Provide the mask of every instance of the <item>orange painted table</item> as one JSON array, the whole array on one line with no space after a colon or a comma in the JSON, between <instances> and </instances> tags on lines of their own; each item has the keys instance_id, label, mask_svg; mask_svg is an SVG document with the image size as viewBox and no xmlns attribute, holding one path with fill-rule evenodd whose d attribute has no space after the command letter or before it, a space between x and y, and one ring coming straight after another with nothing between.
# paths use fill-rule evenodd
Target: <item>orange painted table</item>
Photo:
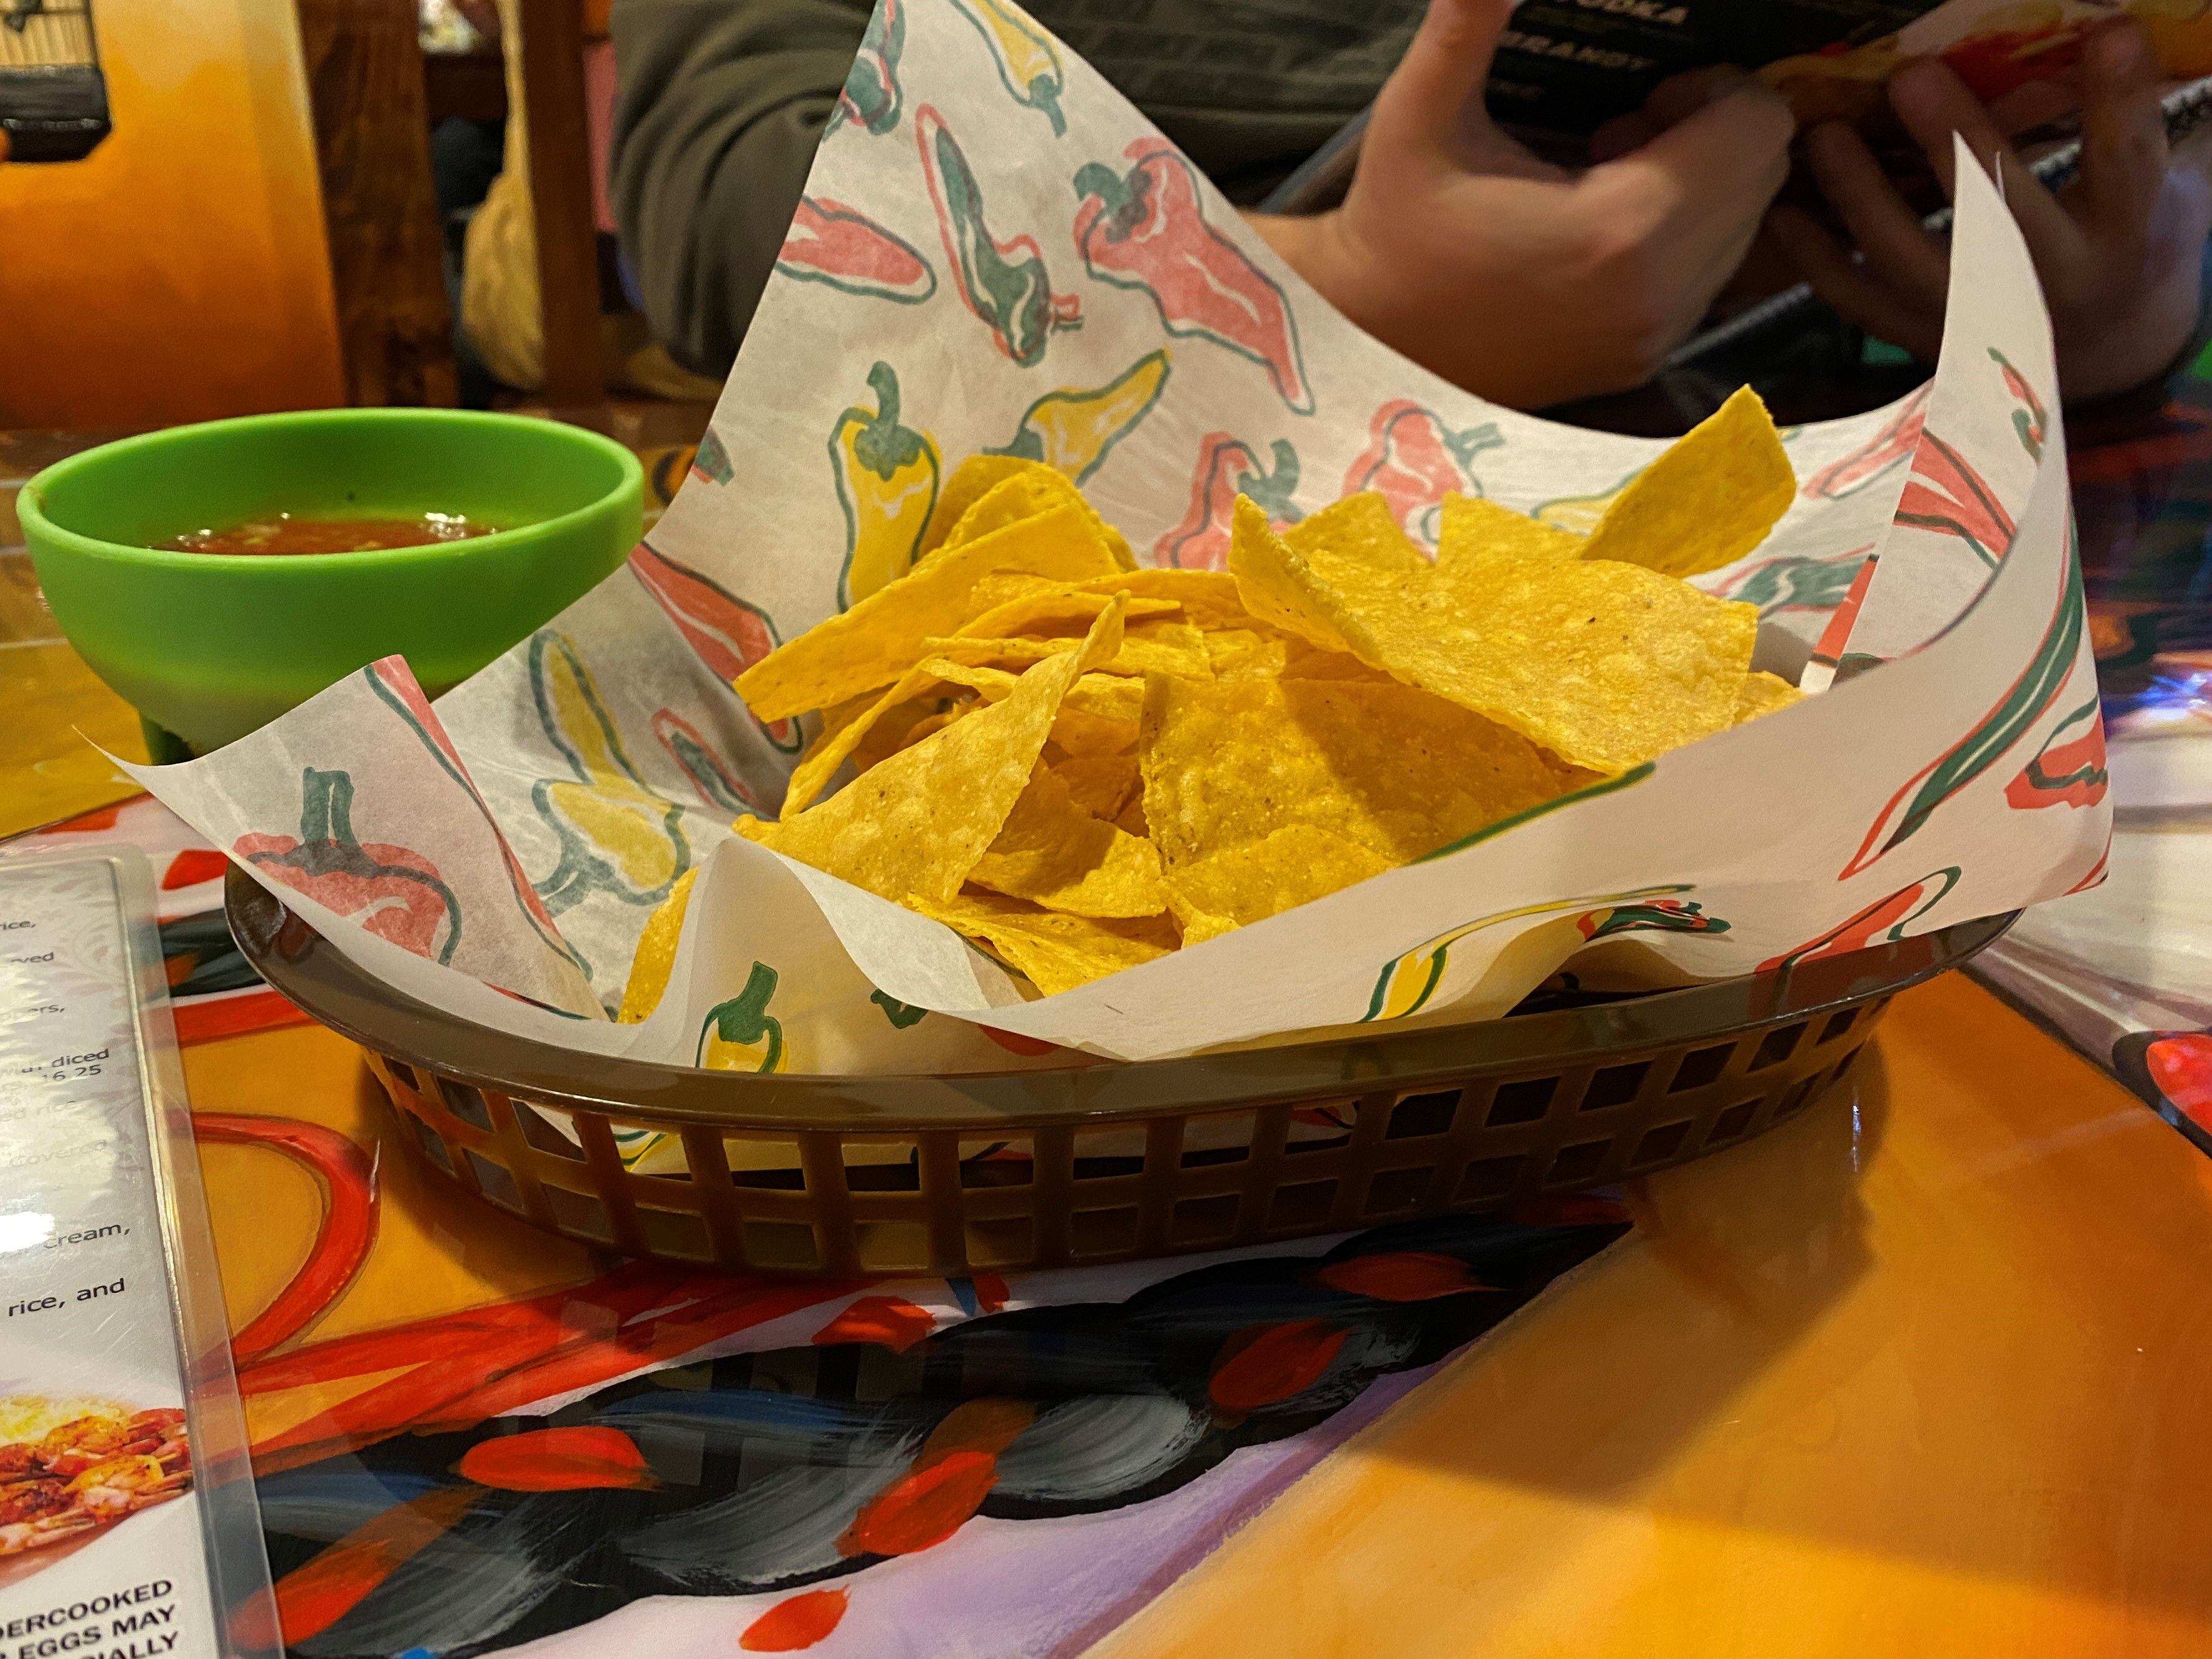
<instances>
[{"instance_id":1,"label":"orange painted table","mask_svg":"<svg viewBox=\"0 0 2212 1659\"><path fill-rule=\"evenodd\" d=\"M1762 1140L1627 1189L1632 1230L1608 1249L1606 1206L1579 1212L1510 1319L1440 1328L1439 1245L1409 1237L1347 1258L1380 1311L1356 1330L1372 1386L1268 1430L1267 1409L1216 1414L1217 1462L1072 1505L1074 1455L1186 1407L1164 1357L1226 1294L1259 1321L1197 1368L1199 1395L1255 1351L1303 1389L1351 1362L1275 1310L1352 1280L1338 1266L1297 1261L1019 1281L784 1287L619 1266L494 1213L433 1178L398 1138L356 1049L308 1024L216 1033L285 1016L249 987L187 1000L187 1072L294 1650L304 1654L630 1651L1146 1656L2192 1655L2212 1651L2212 1565L2196 1524L2212 1481L2212 1327L2197 1294L2212 1249L2212 1162L2130 1091L1985 990L1955 976L1906 994L1848 1087ZM70 729L124 741L129 718L51 636L20 554L0 552L0 833L100 806L125 792ZM993 1382L983 1330L1045 1344L1069 1366L1157 1365L1043 1468L1024 1436L1073 1398ZM214 865L138 806L76 831L149 843L177 907L214 903ZM745 1576L748 1551L815 1527L831 1566L769 1583ZM612 1600L575 1566L613 1540L647 1585ZM222 945L202 933L172 962L182 988L222 979ZM499 1595L547 1577L559 1581L503 1624ZM1468 1233L1449 1261L1510 1259ZM772 1510L762 1492L824 1493Z\"/></svg>"}]
</instances>

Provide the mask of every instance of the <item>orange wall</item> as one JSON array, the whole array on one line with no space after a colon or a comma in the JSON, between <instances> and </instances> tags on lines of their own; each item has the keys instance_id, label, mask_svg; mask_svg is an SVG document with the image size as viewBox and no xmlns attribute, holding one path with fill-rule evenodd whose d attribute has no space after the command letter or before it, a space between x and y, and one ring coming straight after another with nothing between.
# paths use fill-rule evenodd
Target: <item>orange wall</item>
<instances>
[{"instance_id":1,"label":"orange wall","mask_svg":"<svg viewBox=\"0 0 2212 1659\"><path fill-rule=\"evenodd\" d=\"M102 427L160 423L343 402L343 387L312 134L292 0L94 0L114 131L82 162L48 165L0 164L0 428Z\"/></svg>"}]
</instances>

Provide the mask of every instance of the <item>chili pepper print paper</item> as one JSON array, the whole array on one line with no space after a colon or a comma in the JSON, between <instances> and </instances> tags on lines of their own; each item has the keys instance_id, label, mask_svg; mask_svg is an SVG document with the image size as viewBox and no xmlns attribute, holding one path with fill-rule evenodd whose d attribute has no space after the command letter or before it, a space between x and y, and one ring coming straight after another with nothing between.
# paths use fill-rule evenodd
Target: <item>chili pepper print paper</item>
<instances>
[{"instance_id":1,"label":"chili pepper print paper","mask_svg":"<svg viewBox=\"0 0 2212 1659\"><path fill-rule=\"evenodd\" d=\"M1949 333L1934 384L1887 410L1785 433L1800 490L1768 540L1699 585L1760 607L1760 661L1821 694L1639 768L1425 860L1108 979L1042 999L938 924L729 834L737 812L771 813L813 719L758 723L727 690L736 672L906 570L951 467L976 451L1024 455L1060 467L1152 563L1218 569L1239 494L1288 524L1352 490L1376 489L1415 540L1432 544L1443 496L1455 489L1584 531L1662 446L1564 428L1471 398L1365 337L1306 288L1183 157L1078 57L1003 0L898 0L878 9L692 475L628 566L437 706L448 747L427 743L366 685L327 694L232 751L141 776L342 946L443 1006L583 1048L787 1072L973 1070L1067 1061L1066 1049L1133 1060L1334 1030L1500 1013L1563 963L1632 984L1731 975L1856 948L2057 896L2100 879L2111 823L2103 794L2069 783L2076 751L2100 742L2045 315L2025 249L1994 188L1962 161ZM353 834L395 896L416 866L370 843L428 856L465 920L449 953L423 900L398 919L377 887L303 889L293 842L337 845L331 790L307 803L310 776L350 776ZM665 1003L643 1025L610 1025L639 932L654 905L693 870L694 892Z\"/></svg>"}]
</instances>

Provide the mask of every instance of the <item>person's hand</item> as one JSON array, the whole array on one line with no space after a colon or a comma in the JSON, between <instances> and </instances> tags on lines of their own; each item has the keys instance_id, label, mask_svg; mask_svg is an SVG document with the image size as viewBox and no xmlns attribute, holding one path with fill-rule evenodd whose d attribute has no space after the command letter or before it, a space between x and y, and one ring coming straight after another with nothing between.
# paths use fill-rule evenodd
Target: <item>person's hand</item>
<instances>
[{"instance_id":1,"label":"person's hand","mask_svg":"<svg viewBox=\"0 0 2212 1659\"><path fill-rule=\"evenodd\" d=\"M1574 175L1545 164L1500 132L1484 111L1483 88L1511 0L1434 0L1404 58L1376 99L1348 196L1338 210L1310 218L1255 220L1280 253L1353 320L1418 362L1481 396L1524 409L1632 387L1650 378L1736 269L1786 174L1791 119L1783 100L1746 80L1637 147Z\"/></svg>"},{"instance_id":2,"label":"person's hand","mask_svg":"<svg viewBox=\"0 0 2212 1659\"><path fill-rule=\"evenodd\" d=\"M2062 392L2075 399L2139 386L2167 367L2190 339L2199 315L2202 252L2212 216L2203 150L2193 144L2170 155L2160 103L2160 74L2147 32L2131 18L2101 25L2085 43L2079 176L2055 195L2034 179L2005 142L1991 114L1941 61L1923 60L1904 68L1890 82L1890 101L1900 123L1924 150L1948 195L1952 192L1954 131L2002 185L2033 258L2051 316ZM1808 134L1806 153L1819 186L1857 245L1858 259L1803 210L1784 205L1770 216L1771 228L1817 294L1845 318L1878 337L1931 361L1940 348L1949 266L1946 245L1927 233L1855 130L1831 122Z\"/></svg>"}]
</instances>

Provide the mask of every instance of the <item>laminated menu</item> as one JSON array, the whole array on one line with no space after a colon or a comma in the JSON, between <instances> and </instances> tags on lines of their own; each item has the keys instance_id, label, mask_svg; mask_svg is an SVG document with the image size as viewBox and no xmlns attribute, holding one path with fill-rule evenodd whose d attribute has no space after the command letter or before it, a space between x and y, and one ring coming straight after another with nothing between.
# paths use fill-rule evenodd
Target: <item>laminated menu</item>
<instances>
[{"instance_id":1,"label":"laminated menu","mask_svg":"<svg viewBox=\"0 0 2212 1659\"><path fill-rule=\"evenodd\" d=\"M1572 149L1607 120L1638 109L1657 82L1679 73L1722 63L1752 69L1792 100L1802 119L1859 115L1876 105L1887 76L1911 58L1940 55L1984 100L1997 100L2030 82L2066 77L2078 68L2081 40L2093 25L2118 15L2133 15L2147 24L2165 72L2177 81L2212 74L2212 6L2202 0L1521 0L1500 42L1486 97L1492 115L1542 145Z\"/></svg>"},{"instance_id":2,"label":"laminated menu","mask_svg":"<svg viewBox=\"0 0 2212 1659\"><path fill-rule=\"evenodd\" d=\"M1563 967L1589 983L1656 985L1771 970L2053 897L2099 880L2110 831L2094 667L2069 530L2064 445L2046 316L2026 249L1991 185L1962 161L1949 329L1934 381L1888 409L1782 433L1790 483L1771 533L1690 580L1756 623L1731 647L1802 698L1648 757L1592 747L1540 805L1414 860L1226 931L1180 926L1181 948L1055 991L1002 951L732 825L774 823L799 757L851 710L798 701L759 717L730 687L782 644L931 570L937 510L972 456L1045 465L1079 491L1139 568L1232 574L1239 514L1284 544L1346 496L1370 500L1425 580L1452 514L1508 508L1570 551L1607 519L1664 446L1567 428L1485 403L1407 362L1336 314L1257 238L1189 162L1077 56L1002 0L890 0L879 7L690 478L623 571L433 706L398 659L371 664L276 723L199 761L136 774L250 874L396 994L574 1050L765 1072L945 1073L1119 1059L1498 1016ZM681 886L688 896L651 1016L617 1021L641 936ZM884 687L946 633L917 600L878 659ZM1378 725L1364 747L1414 765L1418 751ZM1188 652L1152 678L1218 678Z\"/></svg>"}]
</instances>

